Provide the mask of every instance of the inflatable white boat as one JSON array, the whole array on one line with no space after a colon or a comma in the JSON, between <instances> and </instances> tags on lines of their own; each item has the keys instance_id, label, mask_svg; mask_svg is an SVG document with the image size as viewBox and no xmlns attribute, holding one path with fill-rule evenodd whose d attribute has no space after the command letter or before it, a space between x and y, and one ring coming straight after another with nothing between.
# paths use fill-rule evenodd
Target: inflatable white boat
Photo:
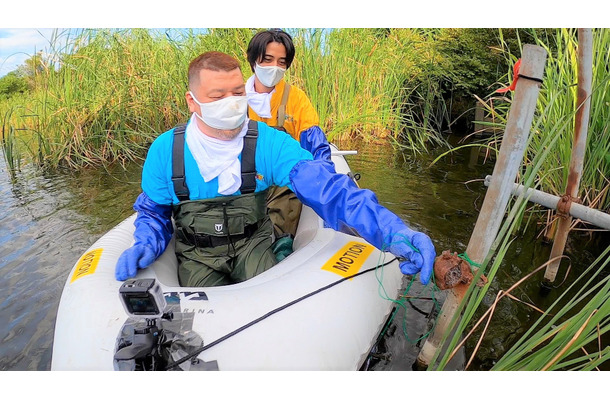
<instances>
[{"instance_id":1,"label":"inflatable white boat","mask_svg":"<svg viewBox=\"0 0 610 400\"><path fill-rule=\"evenodd\" d=\"M268 271L242 283L217 287L180 287L177 278L177 262L172 241L163 255L151 266L138 272L136 279L153 278L160 287L168 306L166 311L173 311L173 319L156 319L156 326L163 335L154 334L155 338L164 341L164 369L193 370L357 370L362 366L389 316L401 286L402 276L396 259L391 253L382 253L360 238L326 228L320 218L308 207L304 206L294 244L294 252ZM136 362L114 357L118 351L135 343L151 324L144 319L128 315L118 293L123 283L116 280L114 274L116 262L121 253L133 243L135 213L95 242L76 263L67 279L59 305L55 329L51 370L138 370ZM333 148L333 158L338 172L350 173L342 153Z\"/></svg>"}]
</instances>

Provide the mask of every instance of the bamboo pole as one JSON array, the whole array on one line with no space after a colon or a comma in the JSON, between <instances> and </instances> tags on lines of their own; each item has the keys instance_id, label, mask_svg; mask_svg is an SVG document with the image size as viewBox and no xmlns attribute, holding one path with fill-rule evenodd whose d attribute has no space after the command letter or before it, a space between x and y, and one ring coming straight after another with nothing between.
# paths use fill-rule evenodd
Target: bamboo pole
<instances>
[{"instance_id":1,"label":"bamboo pole","mask_svg":"<svg viewBox=\"0 0 610 400\"><path fill-rule=\"evenodd\" d=\"M546 61L547 52L542 47L524 44L518 80L516 84L513 103L510 110L502 143L493 173L493 179L487 192L466 252L471 260L477 263L482 263L487 256L496 237L503 219L517 173L522 161L537 102L538 95ZM416 362L419 368L426 368L434 357L449 326L468 288L464 285L460 285L449 291L440 313L433 333L428 338L422 347Z\"/></svg>"},{"instance_id":2,"label":"bamboo pole","mask_svg":"<svg viewBox=\"0 0 610 400\"><path fill-rule=\"evenodd\" d=\"M565 193L573 199L578 197L579 186L582 174L586 148L590 108L592 80L592 29L578 29L578 69L577 110L575 118L575 131L567 185ZM545 271L543 283L550 283L554 282L559 268L561 255L563 255L572 220L572 216L566 213L559 213L558 227L549 259L557 258L557 260L549 264Z\"/></svg>"}]
</instances>

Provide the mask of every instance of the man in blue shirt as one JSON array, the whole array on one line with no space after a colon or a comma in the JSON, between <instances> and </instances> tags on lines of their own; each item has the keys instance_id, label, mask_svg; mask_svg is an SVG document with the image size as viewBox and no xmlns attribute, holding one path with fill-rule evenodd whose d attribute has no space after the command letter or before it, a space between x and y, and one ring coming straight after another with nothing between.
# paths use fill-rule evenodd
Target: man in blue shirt
<instances>
[{"instance_id":1,"label":"man in blue shirt","mask_svg":"<svg viewBox=\"0 0 610 400\"><path fill-rule=\"evenodd\" d=\"M192 115L185 127L175 128L160 135L150 147L142 173L142 192L133 206L137 213L134 245L125 251L118 260L115 275L118 280L124 280L135 276L138 268L145 268L163 253L173 235L172 216L176 225L176 253L179 263L179 281L182 286L215 286L244 281L272 267L277 262L272 251L272 227L265 206L267 188L273 185L289 187L304 204L309 206L334 229L350 227L371 244L405 259L399 265L404 274L420 274L421 283L427 284L432 273L435 249L428 235L410 229L394 214L379 204L373 191L358 188L348 176L336 173L333 163L326 160L314 160L311 153L303 149L295 139L262 123L248 120L245 85L238 61L228 55L218 52L206 52L190 62L188 73L189 89L185 97Z\"/></svg>"}]
</instances>

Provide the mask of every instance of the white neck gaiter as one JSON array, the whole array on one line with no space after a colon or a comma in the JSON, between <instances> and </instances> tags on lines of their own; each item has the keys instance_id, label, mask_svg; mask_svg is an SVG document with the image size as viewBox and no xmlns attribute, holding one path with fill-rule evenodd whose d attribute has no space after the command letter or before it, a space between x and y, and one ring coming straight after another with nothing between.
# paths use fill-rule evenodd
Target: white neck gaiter
<instances>
[{"instance_id":1,"label":"white neck gaiter","mask_svg":"<svg viewBox=\"0 0 610 400\"><path fill-rule=\"evenodd\" d=\"M243 137L247 134L248 122L246 119L241 132L234 139L226 141L210 137L202 132L197 125L197 121L194 114L193 114L185 132L187 145L195 160L203 178L206 183L217 177L218 177L218 190L221 195L232 195L241 187L241 164L239 158L243 148Z\"/></svg>"},{"instance_id":2,"label":"white neck gaiter","mask_svg":"<svg viewBox=\"0 0 610 400\"><path fill-rule=\"evenodd\" d=\"M246 82L245 86L248 104L257 115L263 118L270 118L271 114L270 103L272 94L275 93L275 88L269 93L256 93L254 86L255 75L252 75Z\"/></svg>"}]
</instances>

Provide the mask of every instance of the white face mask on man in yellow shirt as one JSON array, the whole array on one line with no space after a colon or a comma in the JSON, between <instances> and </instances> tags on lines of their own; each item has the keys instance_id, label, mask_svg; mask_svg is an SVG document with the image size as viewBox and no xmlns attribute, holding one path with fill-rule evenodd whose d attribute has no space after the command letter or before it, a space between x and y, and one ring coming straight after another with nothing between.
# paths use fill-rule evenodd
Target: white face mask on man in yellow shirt
<instances>
[{"instance_id":1,"label":"white face mask on man in yellow shirt","mask_svg":"<svg viewBox=\"0 0 610 400\"><path fill-rule=\"evenodd\" d=\"M255 65L255 74L258 79L264 86L269 87L273 87L283 79L286 69L278 66L262 66L257 63Z\"/></svg>"}]
</instances>

